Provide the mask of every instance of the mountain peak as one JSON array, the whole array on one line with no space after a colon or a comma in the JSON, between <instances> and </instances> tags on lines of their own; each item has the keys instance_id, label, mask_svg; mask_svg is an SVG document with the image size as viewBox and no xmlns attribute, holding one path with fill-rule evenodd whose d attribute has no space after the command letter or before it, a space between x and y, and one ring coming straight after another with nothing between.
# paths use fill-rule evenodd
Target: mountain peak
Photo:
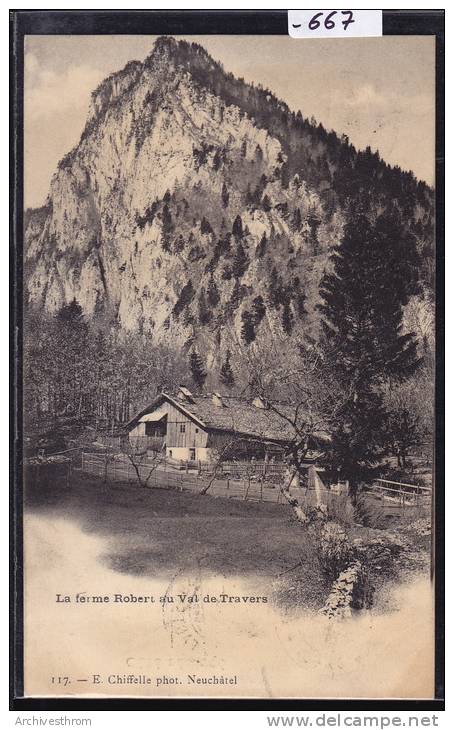
<instances>
[{"instance_id":1,"label":"mountain peak","mask_svg":"<svg viewBox=\"0 0 454 730\"><path fill-rule=\"evenodd\" d=\"M223 71L222 65L212 59L208 52L200 45L196 43L183 40L178 40L172 36L159 36L155 42L153 48L143 64L146 66L153 66L154 62L164 59L175 66L182 66L187 70L199 69L203 68L207 70L218 70Z\"/></svg>"}]
</instances>

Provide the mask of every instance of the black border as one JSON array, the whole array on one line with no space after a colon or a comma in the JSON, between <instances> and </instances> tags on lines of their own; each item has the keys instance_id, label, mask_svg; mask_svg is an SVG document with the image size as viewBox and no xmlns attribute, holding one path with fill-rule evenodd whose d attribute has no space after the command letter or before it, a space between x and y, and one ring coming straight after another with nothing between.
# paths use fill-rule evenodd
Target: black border
<instances>
[{"instance_id":1,"label":"black border","mask_svg":"<svg viewBox=\"0 0 454 730\"><path fill-rule=\"evenodd\" d=\"M287 35L287 10L188 10L130 10L11 10L10 15L10 221L10 399L10 710L23 711L59 710L63 711L200 710L332 711L336 710L365 711L441 711L444 707L444 570L445 566L444 537L444 212L444 10L383 10L383 35L432 35L436 37L436 310L436 407L435 510L436 518L434 571L436 595L435 687L433 700L381 700L344 699L322 700L288 699L105 699L23 698L23 572L22 526L22 315L23 159L23 64L24 34L55 34L183 34L236 34Z\"/></svg>"}]
</instances>

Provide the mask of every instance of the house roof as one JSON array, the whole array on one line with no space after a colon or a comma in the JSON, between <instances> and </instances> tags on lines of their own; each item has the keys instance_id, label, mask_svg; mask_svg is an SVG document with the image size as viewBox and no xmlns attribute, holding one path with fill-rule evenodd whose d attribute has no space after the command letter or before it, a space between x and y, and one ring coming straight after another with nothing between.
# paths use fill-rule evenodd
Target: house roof
<instances>
[{"instance_id":1,"label":"house roof","mask_svg":"<svg viewBox=\"0 0 454 730\"><path fill-rule=\"evenodd\" d=\"M141 422L158 422L164 418L168 414L165 408L161 406L154 410L150 413L146 413L138 419Z\"/></svg>"},{"instance_id":2,"label":"house roof","mask_svg":"<svg viewBox=\"0 0 454 730\"><path fill-rule=\"evenodd\" d=\"M167 401L196 422L203 428L210 430L233 432L243 435L276 442L287 443L293 439L295 435L294 427L285 419L294 417L295 411L294 407L285 404L275 403L266 408L261 408L244 398L215 394L215 396L203 394L188 394L170 395L163 392L157 399L133 419L128 425L131 429L137 422L143 421L147 414L157 411L161 414L163 402ZM320 439L324 441L328 438L327 434L320 433Z\"/></svg>"}]
</instances>

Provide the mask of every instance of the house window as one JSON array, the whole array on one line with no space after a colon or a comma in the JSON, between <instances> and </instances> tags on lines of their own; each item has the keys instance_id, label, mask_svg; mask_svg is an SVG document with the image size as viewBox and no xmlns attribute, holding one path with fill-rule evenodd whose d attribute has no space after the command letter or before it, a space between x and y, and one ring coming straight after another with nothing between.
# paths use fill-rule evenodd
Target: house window
<instances>
[{"instance_id":1,"label":"house window","mask_svg":"<svg viewBox=\"0 0 454 730\"><path fill-rule=\"evenodd\" d=\"M190 448L189 451L189 460L191 460L191 461L196 459L196 452L195 448Z\"/></svg>"},{"instance_id":2,"label":"house window","mask_svg":"<svg viewBox=\"0 0 454 730\"><path fill-rule=\"evenodd\" d=\"M199 433L199 429L197 428L195 428L195 433Z\"/></svg>"},{"instance_id":3,"label":"house window","mask_svg":"<svg viewBox=\"0 0 454 730\"><path fill-rule=\"evenodd\" d=\"M185 433L185 424L180 424L180 433Z\"/></svg>"}]
</instances>

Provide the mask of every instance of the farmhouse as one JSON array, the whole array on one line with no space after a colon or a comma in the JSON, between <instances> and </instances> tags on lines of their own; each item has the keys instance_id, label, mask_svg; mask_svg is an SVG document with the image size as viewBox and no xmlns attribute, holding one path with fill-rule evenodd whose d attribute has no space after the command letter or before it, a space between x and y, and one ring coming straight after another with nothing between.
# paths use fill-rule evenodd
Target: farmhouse
<instances>
[{"instance_id":1,"label":"farmhouse","mask_svg":"<svg viewBox=\"0 0 454 730\"><path fill-rule=\"evenodd\" d=\"M293 411L289 406L276 405L276 410L259 397L252 400L215 393L208 395L192 394L186 387L180 387L176 395L162 393L152 404L137 415L128 425L130 443L134 448L152 451L165 451L167 458L174 459L205 462L216 460L221 452L223 458L278 460L282 458L286 448L294 436L293 428L285 417L285 408L290 416ZM317 457L314 450L313 458Z\"/></svg>"}]
</instances>

